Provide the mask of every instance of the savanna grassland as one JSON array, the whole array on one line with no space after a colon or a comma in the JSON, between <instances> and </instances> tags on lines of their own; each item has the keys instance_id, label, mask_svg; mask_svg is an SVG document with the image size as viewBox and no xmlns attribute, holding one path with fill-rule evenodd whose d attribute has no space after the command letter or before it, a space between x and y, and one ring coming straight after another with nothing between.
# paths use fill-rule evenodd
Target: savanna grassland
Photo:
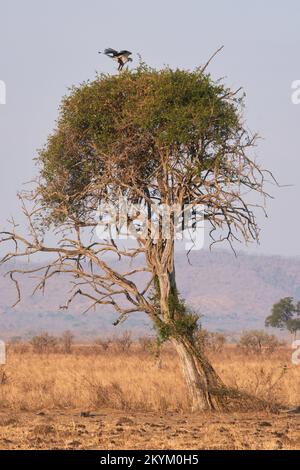
<instances>
[{"instance_id":1,"label":"savanna grassland","mask_svg":"<svg viewBox=\"0 0 300 470\"><path fill-rule=\"evenodd\" d=\"M191 449L300 449L300 414L285 411L299 406L300 367L291 364L291 350L283 346L270 354L248 354L233 346L227 346L221 351L211 354L212 363L226 384L239 388L267 401L270 405L279 403L283 412L273 413L267 410L262 412L191 414L185 386L176 356L171 348L165 346L159 358L140 344L133 344L125 351L113 344L109 346L91 345L74 345L69 353L61 351L37 353L28 345L8 346L7 365L3 366L0 373L0 449Z\"/></svg>"}]
</instances>

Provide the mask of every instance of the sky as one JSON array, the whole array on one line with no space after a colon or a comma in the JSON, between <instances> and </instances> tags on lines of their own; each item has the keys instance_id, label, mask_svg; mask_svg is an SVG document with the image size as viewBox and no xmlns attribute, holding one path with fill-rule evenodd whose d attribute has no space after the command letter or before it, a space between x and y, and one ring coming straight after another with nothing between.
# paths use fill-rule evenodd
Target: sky
<instances>
[{"instance_id":1,"label":"sky","mask_svg":"<svg viewBox=\"0 0 300 470\"><path fill-rule=\"evenodd\" d=\"M18 221L19 207L16 192L37 173L33 161L38 148L42 147L55 124L61 97L67 93L69 87L95 77L96 71L116 73L114 62L97 52L107 47L131 50L136 62L138 52L149 65L160 68L167 64L175 68L192 69L206 62L212 53L223 44L224 49L211 64L209 70L214 78L224 77L225 84L234 88L243 87L247 95L245 115L248 128L263 136L256 150L257 160L264 166L272 171L282 187L268 186L274 198L267 203L269 218L258 217L262 230L260 246L249 247L250 253L300 256L298 206L300 199L300 173L299 144L300 105L292 104L292 82L300 79L300 32L299 28L300 4L298 0L273 1L198 0L106 1L97 0L6 1L0 0L0 80L6 85L6 105L0 104L0 153L1 157L0 178L0 228L6 225L6 219L13 215Z\"/></svg>"}]
</instances>

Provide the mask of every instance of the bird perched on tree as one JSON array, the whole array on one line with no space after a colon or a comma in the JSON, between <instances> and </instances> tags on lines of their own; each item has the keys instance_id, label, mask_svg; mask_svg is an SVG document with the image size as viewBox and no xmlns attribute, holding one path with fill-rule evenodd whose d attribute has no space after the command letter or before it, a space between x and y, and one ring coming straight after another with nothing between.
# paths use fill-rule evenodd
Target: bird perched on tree
<instances>
[{"instance_id":1,"label":"bird perched on tree","mask_svg":"<svg viewBox=\"0 0 300 470\"><path fill-rule=\"evenodd\" d=\"M108 48L104 50L104 54L111 58L119 63L118 71L121 71L126 63L128 62L132 62L132 58L129 57L132 53L126 50L117 51L111 48Z\"/></svg>"}]
</instances>

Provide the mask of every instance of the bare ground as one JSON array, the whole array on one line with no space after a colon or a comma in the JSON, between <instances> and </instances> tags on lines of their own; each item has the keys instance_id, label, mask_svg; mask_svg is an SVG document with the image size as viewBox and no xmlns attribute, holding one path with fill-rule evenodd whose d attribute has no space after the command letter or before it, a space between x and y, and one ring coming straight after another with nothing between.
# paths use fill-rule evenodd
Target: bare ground
<instances>
[{"instance_id":1,"label":"bare ground","mask_svg":"<svg viewBox=\"0 0 300 470\"><path fill-rule=\"evenodd\" d=\"M170 412L163 414L148 412L126 412L107 409L84 412L80 410L48 410L37 412L0 412L0 449L89 449L93 450L134 449L191 449L195 450L214 449L236 450L243 449L300 449L300 414L271 414L267 413L219 414L194 414L174 413Z\"/></svg>"}]
</instances>

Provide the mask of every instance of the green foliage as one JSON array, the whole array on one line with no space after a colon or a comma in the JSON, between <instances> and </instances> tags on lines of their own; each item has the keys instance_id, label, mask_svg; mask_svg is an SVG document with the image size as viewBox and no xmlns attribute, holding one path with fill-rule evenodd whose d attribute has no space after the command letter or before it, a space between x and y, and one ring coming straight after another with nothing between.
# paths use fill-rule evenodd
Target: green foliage
<instances>
[{"instance_id":1,"label":"green foliage","mask_svg":"<svg viewBox=\"0 0 300 470\"><path fill-rule=\"evenodd\" d=\"M299 331L300 331L300 318L295 318L288 320L286 326L287 324L287 328L290 333L295 334Z\"/></svg>"},{"instance_id":2,"label":"green foliage","mask_svg":"<svg viewBox=\"0 0 300 470\"><path fill-rule=\"evenodd\" d=\"M169 296L169 309L170 319L166 323L165 319L156 324L156 328L159 341L164 342L172 338L186 337L192 340L194 337L199 327L199 315L192 312L186 307L184 300L181 299L177 292L171 292Z\"/></svg>"},{"instance_id":3,"label":"green foliage","mask_svg":"<svg viewBox=\"0 0 300 470\"><path fill-rule=\"evenodd\" d=\"M294 333L300 329L300 319L294 317L299 315L300 311L299 306L299 302L295 305L292 297L287 297L282 299L277 303L273 305L271 315L266 318L265 326L270 327L286 329L292 333Z\"/></svg>"},{"instance_id":4,"label":"green foliage","mask_svg":"<svg viewBox=\"0 0 300 470\"><path fill-rule=\"evenodd\" d=\"M174 321L175 329L175 334L181 336L185 336L191 339L195 336L194 335L198 328L199 315L198 315L194 313L186 312L183 314L177 316L175 322Z\"/></svg>"},{"instance_id":5,"label":"green foliage","mask_svg":"<svg viewBox=\"0 0 300 470\"><path fill-rule=\"evenodd\" d=\"M174 327L171 323L163 322L163 321L160 323L155 325L156 327L156 331L157 335L158 343L161 344L169 340L173 337L174 337Z\"/></svg>"},{"instance_id":6,"label":"green foliage","mask_svg":"<svg viewBox=\"0 0 300 470\"><path fill-rule=\"evenodd\" d=\"M182 313L181 316L177 316L176 319L170 320L169 322L163 321L156 325L156 329L159 342L162 343L171 339L172 338L177 338L184 337L188 338L192 340L198 328L199 316L195 314L191 313Z\"/></svg>"},{"instance_id":7,"label":"green foliage","mask_svg":"<svg viewBox=\"0 0 300 470\"><path fill-rule=\"evenodd\" d=\"M154 287L150 296L151 303L156 306L157 313L159 318L155 325L158 341L162 343L176 337L181 336L187 337L191 339L194 337L199 327L199 322L200 316L190 311L185 302L181 297L176 288L171 290L169 294L168 303L170 318L168 322L162 319L160 313L160 289L158 277L154 276Z\"/></svg>"},{"instance_id":8,"label":"green foliage","mask_svg":"<svg viewBox=\"0 0 300 470\"><path fill-rule=\"evenodd\" d=\"M168 301L170 316L173 318L177 319L181 319L181 317L187 314L187 310L184 299L181 298L176 288L175 289L171 289L169 296Z\"/></svg>"},{"instance_id":9,"label":"green foliage","mask_svg":"<svg viewBox=\"0 0 300 470\"><path fill-rule=\"evenodd\" d=\"M96 191L99 200L108 187L121 189L120 182L134 183L143 188L151 185L154 171L159 167L161 149L173 151L177 148L184 150L188 170L191 174L199 174L203 171L221 164L222 151L226 146L228 154L237 134L241 131L240 114L241 103L239 98L229 97L229 90L198 70L194 71L172 70L168 68L159 71L149 68L143 63L138 69L130 72L125 72L117 76L98 75L94 81L89 81L71 89L69 95L62 100L56 129L49 138L47 144L39 153L37 160L40 170L42 181L39 191L50 220L59 223L75 214L83 219L87 216L86 205ZM200 152L200 142L209 144ZM95 182L94 187L90 186L91 180Z\"/></svg>"}]
</instances>

